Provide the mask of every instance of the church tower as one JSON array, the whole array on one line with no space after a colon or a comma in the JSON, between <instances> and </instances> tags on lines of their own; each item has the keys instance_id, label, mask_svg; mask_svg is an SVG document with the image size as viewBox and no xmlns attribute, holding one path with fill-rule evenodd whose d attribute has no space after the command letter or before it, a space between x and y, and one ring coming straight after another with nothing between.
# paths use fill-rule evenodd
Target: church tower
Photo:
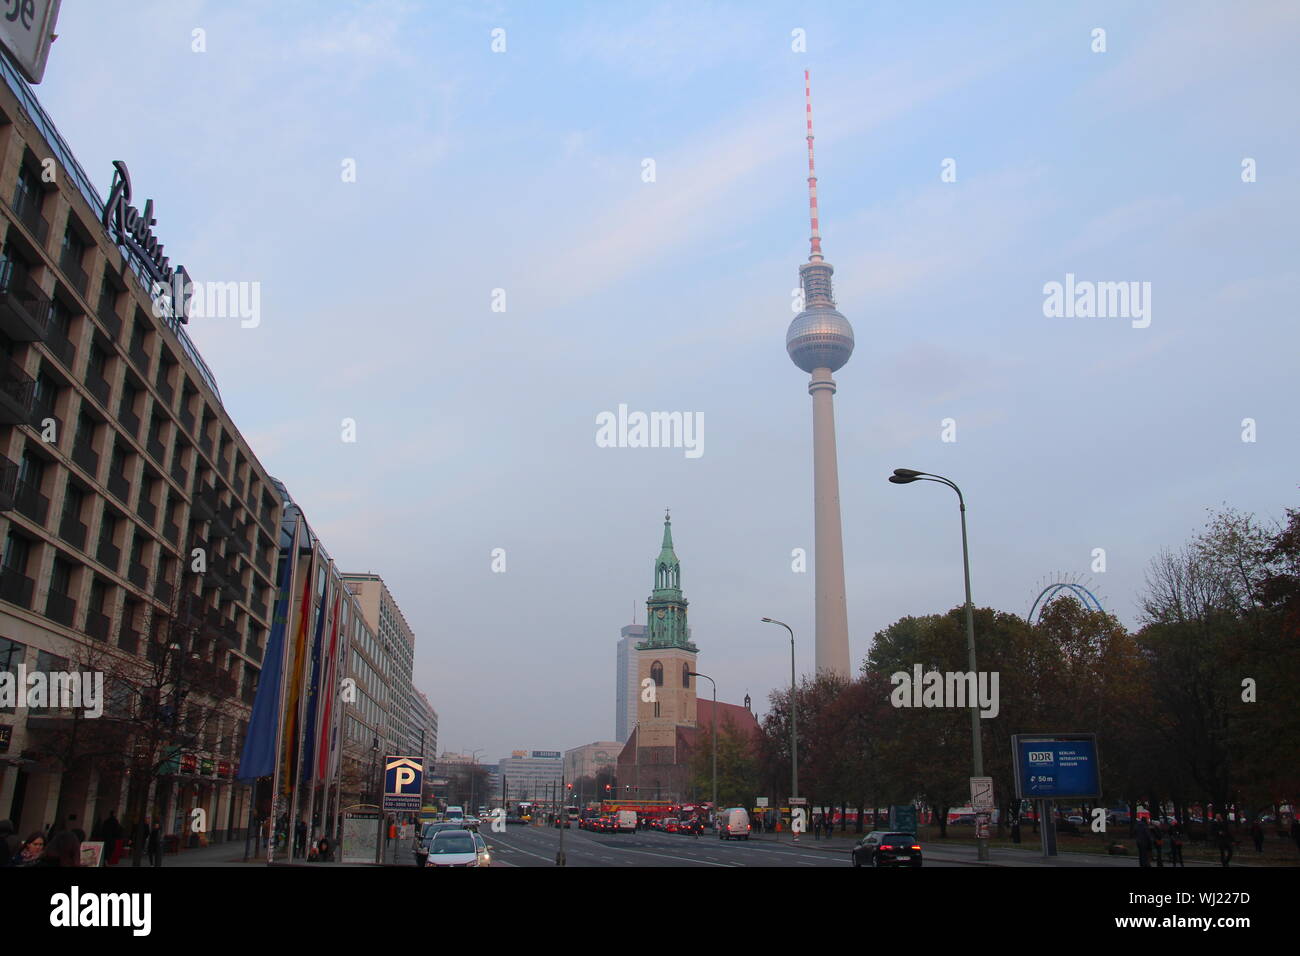
<instances>
[{"instance_id":1,"label":"church tower","mask_svg":"<svg viewBox=\"0 0 1300 956\"><path fill-rule=\"evenodd\" d=\"M637 645L638 673L637 745L641 763L676 763L677 726L695 727L696 722L696 679L688 675L696 669L697 648L690 642L687 621L687 601L682 595L680 563L673 546L670 515L666 513L662 546L654 567L654 587L647 601L646 639Z\"/></svg>"}]
</instances>

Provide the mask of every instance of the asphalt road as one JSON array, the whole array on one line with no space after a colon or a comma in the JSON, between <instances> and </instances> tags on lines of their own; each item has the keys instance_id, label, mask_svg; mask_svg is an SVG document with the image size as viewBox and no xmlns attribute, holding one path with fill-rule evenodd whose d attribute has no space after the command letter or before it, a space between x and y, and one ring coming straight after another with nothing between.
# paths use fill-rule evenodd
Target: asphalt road
<instances>
[{"instance_id":1,"label":"asphalt road","mask_svg":"<svg viewBox=\"0 0 1300 956\"><path fill-rule=\"evenodd\" d=\"M817 866L850 867L849 839L838 841L834 851L796 846L755 839L747 841L721 841L715 835L687 836L649 831L621 834L602 834L572 828L563 832L567 866L605 867L645 866L674 867L778 867ZM504 833L492 833L486 826L482 832L492 851L492 865L522 867L554 866L561 831L553 827L510 826ZM925 865L961 865L927 856Z\"/></svg>"}]
</instances>

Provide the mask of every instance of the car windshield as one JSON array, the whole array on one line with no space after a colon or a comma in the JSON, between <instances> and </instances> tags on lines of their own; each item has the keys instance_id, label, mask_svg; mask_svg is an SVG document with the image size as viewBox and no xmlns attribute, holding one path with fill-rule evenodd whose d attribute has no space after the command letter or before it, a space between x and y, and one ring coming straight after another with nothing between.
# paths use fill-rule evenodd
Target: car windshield
<instances>
[{"instance_id":1,"label":"car windshield","mask_svg":"<svg viewBox=\"0 0 1300 956\"><path fill-rule=\"evenodd\" d=\"M430 854L450 854L475 853L475 845L473 835L467 831L447 831L436 836L431 845Z\"/></svg>"}]
</instances>

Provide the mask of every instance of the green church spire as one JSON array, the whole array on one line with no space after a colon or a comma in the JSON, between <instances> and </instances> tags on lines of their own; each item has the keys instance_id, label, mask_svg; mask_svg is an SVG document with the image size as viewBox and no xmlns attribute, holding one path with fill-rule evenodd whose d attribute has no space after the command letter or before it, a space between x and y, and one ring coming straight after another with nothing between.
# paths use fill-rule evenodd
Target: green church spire
<instances>
[{"instance_id":1,"label":"green church spire","mask_svg":"<svg viewBox=\"0 0 1300 956\"><path fill-rule=\"evenodd\" d=\"M656 647L679 647L693 651L698 650L689 642L687 624L687 601L682 595L680 563L673 546L670 514L666 510L661 551L655 562L653 591L647 601L647 640L637 646L641 649Z\"/></svg>"}]
</instances>

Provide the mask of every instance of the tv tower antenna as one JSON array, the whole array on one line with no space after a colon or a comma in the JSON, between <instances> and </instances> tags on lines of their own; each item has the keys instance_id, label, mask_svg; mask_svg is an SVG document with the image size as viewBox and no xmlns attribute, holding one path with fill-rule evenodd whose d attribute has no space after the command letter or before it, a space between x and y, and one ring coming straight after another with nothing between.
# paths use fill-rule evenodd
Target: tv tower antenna
<instances>
[{"instance_id":1,"label":"tv tower antenna","mask_svg":"<svg viewBox=\"0 0 1300 956\"><path fill-rule=\"evenodd\" d=\"M810 244L811 250L810 261L819 262L823 260L819 228L819 213L817 197L817 180L814 159L814 132L810 85L810 72L805 70L806 113L809 175L808 177L811 227Z\"/></svg>"}]
</instances>

